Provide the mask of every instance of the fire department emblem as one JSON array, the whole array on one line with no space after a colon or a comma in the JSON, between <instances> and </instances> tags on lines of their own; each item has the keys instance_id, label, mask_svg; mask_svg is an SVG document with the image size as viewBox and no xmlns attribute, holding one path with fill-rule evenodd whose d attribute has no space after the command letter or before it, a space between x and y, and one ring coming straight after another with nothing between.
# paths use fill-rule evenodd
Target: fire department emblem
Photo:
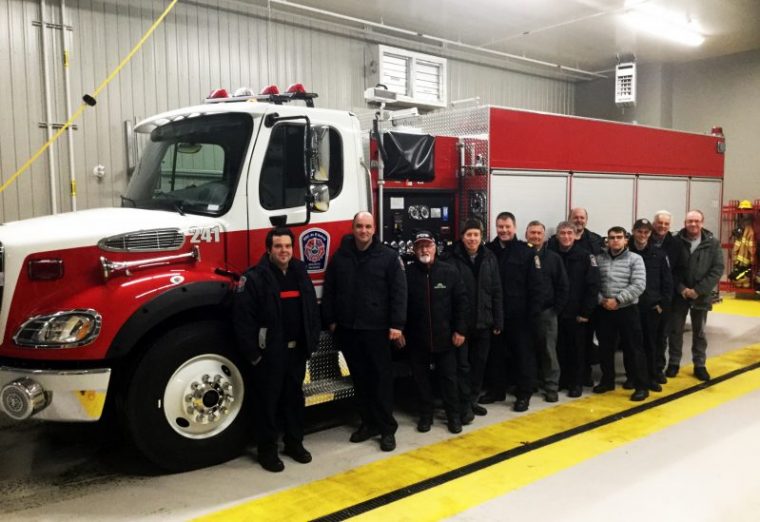
<instances>
[{"instance_id":1,"label":"fire department emblem","mask_svg":"<svg viewBox=\"0 0 760 522\"><path fill-rule=\"evenodd\" d=\"M323 229L309 229L300 234L300 240L302 259L306 265L308 273L322 272L326 269L327 259L327 255L329 251L329 236Z\"/></svg>"}]
</instances>

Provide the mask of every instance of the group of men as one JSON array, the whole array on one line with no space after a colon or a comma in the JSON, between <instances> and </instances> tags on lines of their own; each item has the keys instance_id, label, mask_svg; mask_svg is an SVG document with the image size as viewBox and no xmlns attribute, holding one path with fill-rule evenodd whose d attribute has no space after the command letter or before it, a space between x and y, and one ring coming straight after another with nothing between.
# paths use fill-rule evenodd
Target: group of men
<instances>
[{"instance_id":1,"label":"group of men","mask_svg":"<svg viewBox=\"0 0 760 522\"><path fill-rule=\"evenodd\" d=\"M328 263L320 309L303 263L293 258L293 234L286 228L275 228L266 237L267 254L241 278L235 297L235 327L241 351L252 362L259 463L270 472L284 469L278 450L279 431L283 430L284 454L303 464L312 460L303 443L303 382L306 360L318 344L320 325L329 328L348 365L354 384L361 423L349 440L357 444L378 436L383 452L396 448L393 388L392 349L407 351L419 399L418 431L427 433L433 425L435 377L450 433L458 433L478 415L488 414L484 404L505 400L508 390L515 394L514 411L526 411L539 385L547 402L557 402L560 389L577 398L589 383L597 334L601 379L592 390L600 394L615 389L615 350L623 348L627 388L633 389L631 400L638 401L679 373L686 315L692 313L694 375L707 381L705 323L713 291L724 269L719 242L703 227L704 217L698 209L688 212L682 231L670 234L671 214L660 210L652 220L636 220L630 239L624 227L609 228L606 241L586 228L587 210L576 207L547 242L543 223L531 221L525 230L526 241L518 240L516 216L504 211L495 218L497 238L485 244L482 223L474 218L463 223L460 240L441 257L432 231L421 230L415 234L412 259L406 262L376 238L374 218L369 212L356 213L349 233Z\"/></svg>"}]
</instances>

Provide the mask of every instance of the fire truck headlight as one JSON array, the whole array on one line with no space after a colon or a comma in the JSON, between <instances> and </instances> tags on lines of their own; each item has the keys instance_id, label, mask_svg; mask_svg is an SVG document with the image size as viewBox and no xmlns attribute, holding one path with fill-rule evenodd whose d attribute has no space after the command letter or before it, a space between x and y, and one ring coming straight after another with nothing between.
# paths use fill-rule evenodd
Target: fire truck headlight
<instances>
[{"instance_id":1,"label":"fire truck headlight","mask_svg":"<svg viewBox=\"0 0 760 522\"><path fill-rule=\"evenodd\" d=\"M32 317L23 324L14 336L14 342L21 346L36 348L69 348L81 346L88 344L95 340L100 332L101 324L101 317L94 309L79 309L59 312L52 314Z\"/></svg>"}]
</instances>

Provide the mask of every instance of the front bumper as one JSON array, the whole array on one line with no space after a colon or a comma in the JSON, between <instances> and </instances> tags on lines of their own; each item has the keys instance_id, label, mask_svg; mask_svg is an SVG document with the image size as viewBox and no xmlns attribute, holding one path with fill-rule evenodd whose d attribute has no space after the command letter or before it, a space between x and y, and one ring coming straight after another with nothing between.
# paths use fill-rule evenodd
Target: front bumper
<instances>
[{"instance_id":1,"label":"front bumper","mask_svg":"<svg viewBox=\"0 0 760 522\"><path fill-rule=\"evenodd\" d=\"M6 367L0 368L0 409L15 420L23 420L32 416L40 420L87 422L97 421L102 415L111 374L111 369L103 368L80 370L35 370Z\"/></svg>"}]
</instances>

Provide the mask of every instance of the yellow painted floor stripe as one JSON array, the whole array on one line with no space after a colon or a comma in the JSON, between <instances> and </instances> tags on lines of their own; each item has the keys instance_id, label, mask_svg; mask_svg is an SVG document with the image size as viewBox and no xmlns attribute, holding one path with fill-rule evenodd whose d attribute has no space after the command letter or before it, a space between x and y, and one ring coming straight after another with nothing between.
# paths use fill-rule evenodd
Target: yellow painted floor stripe
<instances>
[{"instance_id":1,"label":"yellow painted floor stripe","mask_svg":"<svg viewBox=\"0 0 760 522\"><path fill-rule=\"evenodd\" d=\"M701 391L621 420L563 440L540 449L526 453L482 470L373 510L352 519L366 521L436 521L449 517L566 469L619 447L650 435L705 412L722 404L760 388L760 368L740 375Z\"/></svg>"},{"instance_id":2,"label":"yellow painted floor stripe","mask_svg":"<svg viewBox=\"0 0 760 522\"><path fill-rule=\"evenodd\" d=\"M522 415L460 436L359 467L319 480L249 501L198 519L203 520L309 520L327 515L523 445L624 411L636 405L628 400L629 392L619 389L603 395L590 395L552 407ZM364 514L363 518L434 520L456 513L621 445L669 426L760 387L760 371L752 371L688 396L614 423L536 450ZM716 377L760 361L760 343L712 358L707 362L711 372ZM683 368L678 377L669 380L663 393L650 395L651 400L692 387L698 383L691 375L690 368ZM452 494L452 488L465 487L467 492Z\"/></svg>"},{"instance_id":3,"label":"yellow painted floor stripe","mask_svg":"<svg viewBox=\"0 0 760 522\"><path fill-rule=\"evenodd\" d=\"M749 317L760 317L760 300L750 299L725 298L724 300L713 306L713 311L719 313Z\"/></svg>"}]
</instances>

